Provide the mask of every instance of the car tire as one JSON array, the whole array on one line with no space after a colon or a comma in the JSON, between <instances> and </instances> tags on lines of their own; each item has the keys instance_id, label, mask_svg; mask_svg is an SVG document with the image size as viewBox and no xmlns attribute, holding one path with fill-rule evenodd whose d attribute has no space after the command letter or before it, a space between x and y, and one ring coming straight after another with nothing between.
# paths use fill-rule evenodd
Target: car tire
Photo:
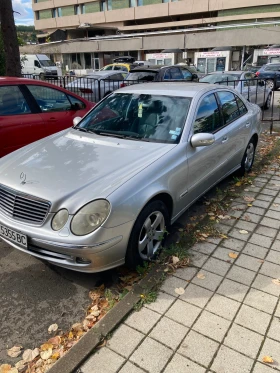
<instances>
[{"instance_id":1,"label":"car tire","mask_svg":"<svg viewBox=\"0 0 280 373\"><path fill-rule=\"evenodd\" d=\"M252 167L254 162L256 145L256 141L252 138L249 142L241 162L241 166L239 172L240 175L243 176L247 173L251 171Z\"/></svg>"},{"instance_id":2,"label":"car tire","mask_svg":"<svg viewBox=\"0 0 280 373\"><path fill-rule=\"evenodd\" d=\"M269 94L264 105L264 109L267 110L269 109L271 105L271 101L272 95L270 92Z\"/></svg>"},{"instance_id":3,"label":"car tire","mask_svg":"<svg viewBox=\"0 0 280 373\"><path fill-rule=\"evenodd\" d=\"M166 228L168 228L170 219L166 205L161 200L155 200L145 206L137 218L131 233L126 254L126 266L132 269L136 269L137 266L143 265L144 261L152 260L159 251L164 242Z\"/></svg>"},{"instance_id":4,"label":"car tire","mask_svg":"<svg viewBox=\"0 0 280 373\"><path fill-rule=\"evenodd\" d=\"M275 83L273 79L268 79L266 82L267 87L269 87L272 91L275 90Z\"/></svg>"}]
</instances>

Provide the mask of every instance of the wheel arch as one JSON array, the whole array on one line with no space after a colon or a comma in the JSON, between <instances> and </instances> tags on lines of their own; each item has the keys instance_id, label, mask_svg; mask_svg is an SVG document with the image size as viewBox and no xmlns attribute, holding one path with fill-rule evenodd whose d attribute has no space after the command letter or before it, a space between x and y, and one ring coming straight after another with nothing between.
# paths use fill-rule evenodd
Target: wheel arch
<instances>
[{"instance_id":1,"label":"wheel arch","mask_svg":"<svg viewBox=\"0 0 280 373\"><path fill-rule=\"evenodd\" d=\"M162 192L155 195L148 201L146 203L141 210L138 215L139 217L139 215L144 208L149 204L154 201L158 201L158 200L164 203L168 211L169 217L171 222L171 220L173 212L174 203L173 199L170 194L169 194L166 192Z\"/></svg>"}]
</instances>

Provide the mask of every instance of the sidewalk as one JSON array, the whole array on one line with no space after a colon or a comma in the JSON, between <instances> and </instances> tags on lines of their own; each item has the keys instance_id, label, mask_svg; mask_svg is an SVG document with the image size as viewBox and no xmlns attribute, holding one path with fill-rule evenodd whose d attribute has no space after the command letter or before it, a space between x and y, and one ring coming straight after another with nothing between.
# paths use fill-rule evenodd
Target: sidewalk
<instances>
[{"instance_id":1,"label":"sidewalk","mask_svg":"<svg viewBox=\"0 0 280 373\"><path fill-rule=\"evenodd\" d=\"M196 244L191 250L193 267L179 269L163 283L156 302L144 306L141 310L130 315L117 329L106 345L89 358L81 368L81 373L141 373L145 372L158 373L248 373L270 373L280 371L280 306L279 302L280 286L271 280L280 278L280 171L277 164L274 169L261 174L255 180L253 186L247 188L238 199L235 199L228 214L237 219L225 220L216 227L229 237L225 239L209 239L208 242ZM252 208L243 200L244 196L255 197ZM264 364L262 360L264 356L270 356L274 359L274 364ZM180 296L175 293L175 288L183 287L186 291ZM229 252L238 254L237 259L230 259ZM240 233L243 229L249 233Z\"/></svg>"}]
</instances>

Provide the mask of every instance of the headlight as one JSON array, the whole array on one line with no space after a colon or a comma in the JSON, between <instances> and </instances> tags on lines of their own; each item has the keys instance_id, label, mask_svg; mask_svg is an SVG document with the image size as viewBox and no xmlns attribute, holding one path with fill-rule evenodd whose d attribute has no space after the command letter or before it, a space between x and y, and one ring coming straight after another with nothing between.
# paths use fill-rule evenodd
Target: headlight
<instances>
[{"instance_id":1,"label":"headlight","mask_svg":"<svg viewBox=\"0 0 280 373\"><path fill-rule=\"evenodd\" d=\"M110 205L108 201L104 200L97 200L92 202L91 202L86 205L79 210L74 216L72 220L71 227L72 233L78 236L89 234L95 230L105 221L109 214L110 210Z\"/></svg>"},{"instance_id":2,"label":"headlight","mask_svg":"<svg viewBox=\"0 0 280 373\"><path fill-rule=\"evenodd\" d=\"M61 229L66 223L68 219L69 214L67 210L66 209L62 209L56 213L53 218L52 221L51 225L53 230L57 231Z\"/></svg>"}]
</instances>

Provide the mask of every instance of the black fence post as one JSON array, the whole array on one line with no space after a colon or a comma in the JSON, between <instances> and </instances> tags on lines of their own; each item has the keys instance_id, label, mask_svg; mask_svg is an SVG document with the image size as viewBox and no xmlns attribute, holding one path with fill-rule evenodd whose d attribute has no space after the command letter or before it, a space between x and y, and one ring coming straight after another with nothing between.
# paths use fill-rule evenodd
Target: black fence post
<instances>
[{"instance_id":1,"label":"black fence post","mask_svg":"<svg viewBox=\"0 0 280 373\"><path fill-rule=\"evenodd\" d=\"M100 83L101 83L99 79L98 79L97 83L98 81L98 101L102 100L101 99L101 90Z\"/></svg>"}]
</instances>

